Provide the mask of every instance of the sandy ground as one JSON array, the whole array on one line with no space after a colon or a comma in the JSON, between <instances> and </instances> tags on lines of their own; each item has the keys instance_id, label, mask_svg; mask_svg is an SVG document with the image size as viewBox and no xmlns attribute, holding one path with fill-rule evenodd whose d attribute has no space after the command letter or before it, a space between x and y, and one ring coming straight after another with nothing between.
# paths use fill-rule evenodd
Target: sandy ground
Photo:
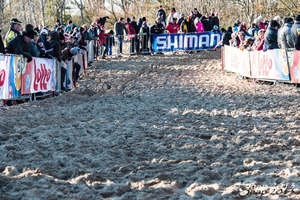
<instances>
[{"instance_id":1,"label":"sandy ground","mask_svg":"<svg viewBox=\"0 0 300 200\"><path fill-rule=\"evenodd\" d=\"M119 58L98 62L88 69L86 74L74 90L56 97L38 100L0 109L0 199L120 199L217 199L300 199L300 178L300 138L299 133L300 121L299 104L300 90L292 85L284 84L271 85L251 82L231 73L221 72L220 52L203 51L196 54L137 56Z\"/></svg>"}]
</instances>

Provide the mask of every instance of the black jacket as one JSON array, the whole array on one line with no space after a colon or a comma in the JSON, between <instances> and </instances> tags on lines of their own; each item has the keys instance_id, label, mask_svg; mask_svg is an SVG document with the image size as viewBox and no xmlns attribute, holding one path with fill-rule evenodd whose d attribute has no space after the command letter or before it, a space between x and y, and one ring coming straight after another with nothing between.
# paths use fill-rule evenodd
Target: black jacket
<instances>
[{"instance_id":1,"label":"black jacket","mask_svg":"<svg viewBox=\"0 0 300 200\"><path fill-rule=\"evenodd\" d=\"M62 59L61 56L61 51L63 50L61 50L59 34L58 32L53 31L50 36L50 40L49 41L53 48L53 57L55 57L60 63Z\"/></svg>"},{"instance_id":2,"label":"black jacket","mask_svg":"<svg viewBox=\"0 0 300 200\"><path fill-rule=\"evenodd\" d=\"M0 53L1 53L5 54L5 50L3 41L1 35L0 36Z\"/></svg>"},{"instance_id":3,"label":"black jacket","mask_svg":"<svg viewBox=\"0 0 300 200\"><path fill-rule=\"evenodd\" d=\"M6 53L13 54L23 55L24 57L28 58L32 58L32 57L28 51L26 51L26 49L28 50L28 45L24 40L24 36L22 35L17 35L12 41L8 43L8 45L6 49Z\"/></svg>"}]
</instances>

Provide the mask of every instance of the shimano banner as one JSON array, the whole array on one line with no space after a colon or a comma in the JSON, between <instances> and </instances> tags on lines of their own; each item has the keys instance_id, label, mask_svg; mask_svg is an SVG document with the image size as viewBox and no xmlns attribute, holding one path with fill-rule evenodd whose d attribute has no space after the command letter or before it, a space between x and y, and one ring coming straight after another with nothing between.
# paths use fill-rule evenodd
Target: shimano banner
<instances>
[{"instance_id":1,"label":"shimano banner","mask_svg":"<svg viewBox=\"0 0 300 200\"><path fill-rule=\"evenodd\" d=\"M169 51L186 50L197 50L212 49L218 44L221 39L222 35L211 32L203 32L205 33L189 34L181 34L183 33L175 34L164 34L152 35L153 39L152 47L154 52L165 52Z\"/></svg>"}]
</instances>

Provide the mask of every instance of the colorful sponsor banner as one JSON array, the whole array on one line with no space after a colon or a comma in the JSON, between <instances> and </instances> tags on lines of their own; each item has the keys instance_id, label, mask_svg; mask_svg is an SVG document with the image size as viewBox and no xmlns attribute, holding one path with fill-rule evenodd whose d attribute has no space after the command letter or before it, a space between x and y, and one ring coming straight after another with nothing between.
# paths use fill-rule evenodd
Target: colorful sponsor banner
<instances>
[{"instance_id":1,"label":"colorful sponsor banner","mask_svg":"<svg viewBox=\"0 0 300 200\"><path fill-rule=\"evenodd\" d=\"M1 55L2 59L0 61L0 99L7 99L9 98L8 94L9 84L9 78L8 80L9 74L9 65L6 63L10 62L10 56L5 56Z\"/></svg>"},{"instance_id":2,"label":"colorful sponsor banner","mask_svg":"<svg viewBox=\"0 0 300 200\"><path fill-rule=\"evenodd\" d=\"M25 62L22 56L16 56L12 55L8 56L1 55L0 58L0 99L15 99L20 97L21 93L21 71L23 67L24 65L25 67Z\"/></svg>"},{"instance_id":3,"label":"colorful sponsor banner","mask_svg":"<svg viewBox=\"0 0 300 200\"><path fill-rule=\"evenodd\" d=\"M288 59L286 53L286 51L282 49L275 49L273 50L269 50L265 52L261 51L252 51L251 54L251 76L252 78L263 79L274 80L285 81L289 81L290 79L289 74L288 63Z\"/></svg>"},{"instance_id":4,"label":"colorful sponsor banner","mask_svg":"<svg viewBox=\"0 0 300 200\"><path fill-rule=\"evenodd\" d=\"M22 70L25 66L25 59L21 56L10 56L10 61L8 62L10 70L9 75L9 98L19 98L21 94L21 72Z\"/></svg>"},{"instance_id":5,"label":"colorful sponsor banner","mask_svg":"<svg viewBox=\"0 0 300 200\"><path fill-rule=\"evenodd\" d=\"M226 71L237 73L243 76L250 77L251 75L250 60L249 51L245 50L241 50L238 48L225 45L225 52L224 57L225 55L224 61L225 59L225 65L224 67Z\"/></svg>"},{"instance_id":6,"label":"colorful sponsor banner","mask_svg":"<svg viewBox=\"0 0 300 200\"><path fill-rule=\"evenodd\" d=\"M292 52L288 52L288 53L292 53L292 58L293 56L292 63L290 66L290 71L291 83L300 83L300 72L299 74L300 70L300 51L296 51Z\"/></svg>"},{"instance_id":7,"label":"colorful sponsor banner","mask_svg":"<svg viewBox=\"0 0 300 200\"><path fill-rule=\"evenodd\" d=\"M22 94L28 94L40 92L54 91L55 89L55 81L54 83L55 75L55 60L53 59L39 58L33 58L33 60L29 63L27 63L25 67L22 71Z\"/></svg>"},{"instance_id":8,"label":"colorful sponsor banner","mask_svg":"<svg viewBox=\"0 0 300 200\"><path fill-rule=\"evenodd\" d=\"M158 52L164 52L182 50L197 50L212 49L218 44L221 39L222 35L220 34L216 34L212 32L203 32L205 33L200 33L194 34L190 33L186 34L160 34L152 35L153 42L152 45L153 51Z\"/></svg>"}]
</instances>

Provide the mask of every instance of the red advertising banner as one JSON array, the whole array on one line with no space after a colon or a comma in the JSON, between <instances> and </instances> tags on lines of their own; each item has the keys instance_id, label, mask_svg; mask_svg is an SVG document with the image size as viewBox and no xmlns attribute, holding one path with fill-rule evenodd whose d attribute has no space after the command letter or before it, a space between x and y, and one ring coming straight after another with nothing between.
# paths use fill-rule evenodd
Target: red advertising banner
<instances>
[{"instance_id":1,"label":"red advertising banner","mask_svg":"<svg viewBox=\"0 0 300 200\"><path fill-rule=\"evenodd\" d=\"M40 92L54 91L55 89L55 85L54 81L55 77L55 64L54 59L37 58L33 58L33 60L29 63L27 63L25 68L23 69L22 74L22 94L30 94Z\"/></svg>"},{"instance_id":2,"label":"red advertising banner","mask_svg":"<svg viewBox=\"0 0 300 200\"><path fill-rule=\"evenodd\" d=\"M300 51L294 51L293 54L292 65L290 67L290 71L291 83L300 83L300 73L299 75L300 67Z\"/></svg>"}]
</instances>

